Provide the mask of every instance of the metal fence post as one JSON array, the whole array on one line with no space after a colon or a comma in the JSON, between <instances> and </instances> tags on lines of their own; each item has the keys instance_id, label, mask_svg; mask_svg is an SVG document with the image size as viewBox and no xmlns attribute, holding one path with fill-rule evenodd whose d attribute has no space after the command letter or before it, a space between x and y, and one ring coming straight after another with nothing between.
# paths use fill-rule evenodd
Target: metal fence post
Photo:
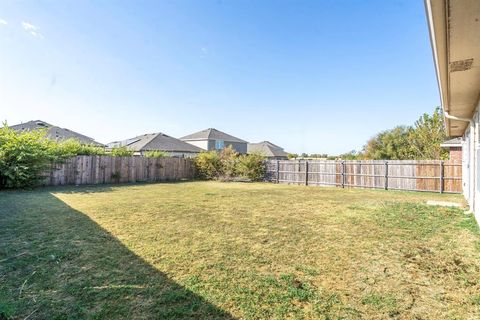
<instances>
[{"instance_id":1,"label":"metal fence post","mask_svg":"<svg viewBox=\"0 0 480 320\"><path fill-rule=\"evenodd\" d=\"M280 171L279 173L280 169L279 171L280 167L280 162L281 161L277 160L276 167L276 182L278 185L279 181L279 179Z\"/></svg>"},{"instance_id":2,"label":"metal fence post","mask_svg":"<svg viewBox=\"0 0 480 320\"><path fill-rule=\"evenodd\" d=\"M309 165L308 160L306 160L305 165L305 185L308 186L308 173Z\"/></svg>"},{"instance_id":3,"label":"metal fence post","mask_svg":"<svg viewBox=\"0 0 480 320\"><path fill-rule=\"evenodd\" d=\"M342 166L341 176L342 180L342 188L346 187L345 186L345 180L346 168L345 161L343 161L341 162Z\"/></svg>"},{"instance_id":4,"label":"metal fence post","mask_svg":"<svg viewBox=\"0 0 480 320\"><path fill-rule=\"evenodd\" d=\"M440 164L440 193L443 193L444 191L444 163L441 159Z\"/></svg>"},{"instance_id":5,"label":"metal fence post","mask_svg":"<svg viewBox=\"0 0 480 320\"><path fill-rule=\"evenodd\" d=\"M385 187L384 185L385 190L388 190L388 161L385 161Z\"/></svg>"}]
</instances>

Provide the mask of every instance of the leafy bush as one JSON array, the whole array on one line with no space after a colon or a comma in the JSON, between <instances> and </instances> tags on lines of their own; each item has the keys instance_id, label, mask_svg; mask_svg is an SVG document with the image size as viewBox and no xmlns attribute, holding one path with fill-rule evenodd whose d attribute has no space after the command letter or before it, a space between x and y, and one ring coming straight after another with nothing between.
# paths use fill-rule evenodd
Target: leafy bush
<instances>
[{"instance_id":1,"label":"leafy bush","mask_svg":"<svg viewBox=\"0 0 480 320\"><path fill-rule=\"evenodd\" d=\"M50 166L52 162L58 160L58 156L55 150L55 142L49 140L45 137L46 131L42 130L30 131L19 133L12 129L8 128L5 123L4 128L0 128L0 188L16 188L29 187L34 185L43 178L42 173Z\"/></svg>"},{"instance_id":2,"label":"leafy bush","mask_svg":"<svg viewBox=\"0 0 480 320\"><path fill-rule=\"evenodd\" d=\"M0 188L21 188L30 187L35 185L44 178L43 173L50 168L52 164L60 162L67 158L78 155L101 155L105 153L102 147L87 145L83 145L77 140L71 139L60 142L53 141L47 138L45 129L30 131L18 132L8 127L6 124L0 129Z\"/></svg>"},{"instance_id":3,"label":"leafy bush","mask_svg":"<svg viewBox=\"0 0 480 320\"><path fill-rule=\"evenodd\" d=\"M196 172L199 178L204 179L216 179L220 176L222 171L221 168L221 163L219 154L215 151L208 152L202 152L195 158L195 162Z\"/></svg>"},{"instance_id":4,"label":"leafy bush","mask_svg":"<svg viewBox=\"0 0 480 320\"><path fill-rule=\"evenodd\" d=\"M261 154L257 153L253 153L251 154L243 155L239 157L238 161L237 170L238 175L239 175L253 181L259 181L263 180L266 172L265 161L266 157Z\"/></svg>"},{"instance_id":5,"label":"leafy bush","mask_svg":"<svg viewBox=\"0 0 480 320\"><path fill-rule=\"evenodd\" d=\"M124 147L118 147L112 148L109 155L116 157L126 157L133 156L134 152L133 150L129 150L127 147L123 146Z\"/></svg>"},{"instance_id":6,"label":"leafy bush","mask_svg":"<svg viewBox=\"0 0 480 320\"><path fill-rule=\"evenodd\" d=\"M221 151L219 155L221 168L219 178L223 180L230 180L237 176L237 169L239 154L230 146L225 148Z\"/></svg>"},{"instance_id":7,"label":"leafy bush","mask_svg":"<svg viewBox=\"0 0 480 320\"><path fill-rule=\"evenodd\" d=\"M228 147L219 152L213 151L200 153L195 159L195 164L198 177L203 179L226 180L224 181L232 180L236 178L245 178L254 181L258 181L263 179L265 172L264 156L259 154L240 155L230 147Z\"/></svg>"},{"instance_id":8,"label":"leafy bush","mask_svg":"<svg viewBox=\"0 0 480 320\"><path fill-rule=\"evenodd\" d=\"M144 157L151 158L160 158L167 157L168 155L168 153L161 151L156 150L154 151L148 151L143 154Z\"/></svg>"},{"instance_id":9,"label":"leafy bush","mask_svg":"<svg viewBox=\"0 0 480 320\"><path fill-rule=\"evenodd\" d=\"M106 155L104 148L98 146L81 144L78 140L72 138L70 139L53 144L56 153L60 156L65 158L70 157L78 155Z\"/></svg>"}]
</instances>

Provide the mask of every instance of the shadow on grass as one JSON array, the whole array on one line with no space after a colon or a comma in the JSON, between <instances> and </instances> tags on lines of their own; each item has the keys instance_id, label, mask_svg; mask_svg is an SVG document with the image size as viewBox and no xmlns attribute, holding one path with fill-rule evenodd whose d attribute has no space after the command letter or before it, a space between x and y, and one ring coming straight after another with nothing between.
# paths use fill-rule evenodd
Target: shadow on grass
<instances>
[{"instance_id":1,"label":"shadow on grass","mask_svg":"<svg viewBox=\"0 0 480 320\"><path fill-rule=\"evenodd\" d=\"M203 298L173 281L127 248L117 239L84 214L71 208L44 189L31 192L14 192L0 193L0 318L66 318L73 319L96 318L135 318L178 319L186 318L201 319L234 319L231 315L220 309Z\"/></svg>"}]
</instances>

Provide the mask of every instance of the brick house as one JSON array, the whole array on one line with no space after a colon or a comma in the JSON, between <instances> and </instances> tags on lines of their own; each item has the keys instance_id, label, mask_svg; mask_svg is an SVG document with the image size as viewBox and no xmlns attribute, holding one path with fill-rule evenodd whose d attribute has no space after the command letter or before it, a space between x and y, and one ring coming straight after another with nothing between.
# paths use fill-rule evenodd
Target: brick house
<instances>
[{"instance_id":1,"label":"brick house","mask_svg":"<svg viewBox=\"0 0 480 320\"><path fill-rule=\"evenodd\" d=\"M451 160L458 161L462 161L462 137L459 137L448 140L441 144L441 147L446 149L449 150L449 159Z\"/></svg>"}]
</instances>

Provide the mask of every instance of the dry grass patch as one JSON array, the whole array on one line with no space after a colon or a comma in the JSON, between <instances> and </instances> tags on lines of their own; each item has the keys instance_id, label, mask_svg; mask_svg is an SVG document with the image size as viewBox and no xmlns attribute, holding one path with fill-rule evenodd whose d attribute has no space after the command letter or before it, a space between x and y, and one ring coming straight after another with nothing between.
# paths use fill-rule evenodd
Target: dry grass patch
<instances>
[{"instance_id":1,"label":"dry grass patch","mask_svg":"<svg viewBox=\"0 0 480 320\"><path fill-rule=\"evenodd\" d=\"M140 185L113 187L84 187L0 193L0 315L23 318L33 312L39 318L61 317L82 318L235 318L258 319L272 318L343 319L474 319L480 317L480 236L475 221L459 209L425 206L426 200L461 201L461 196L435 194L236 183L194 182L190 183Z\"/></svg>"}]
</instances>

